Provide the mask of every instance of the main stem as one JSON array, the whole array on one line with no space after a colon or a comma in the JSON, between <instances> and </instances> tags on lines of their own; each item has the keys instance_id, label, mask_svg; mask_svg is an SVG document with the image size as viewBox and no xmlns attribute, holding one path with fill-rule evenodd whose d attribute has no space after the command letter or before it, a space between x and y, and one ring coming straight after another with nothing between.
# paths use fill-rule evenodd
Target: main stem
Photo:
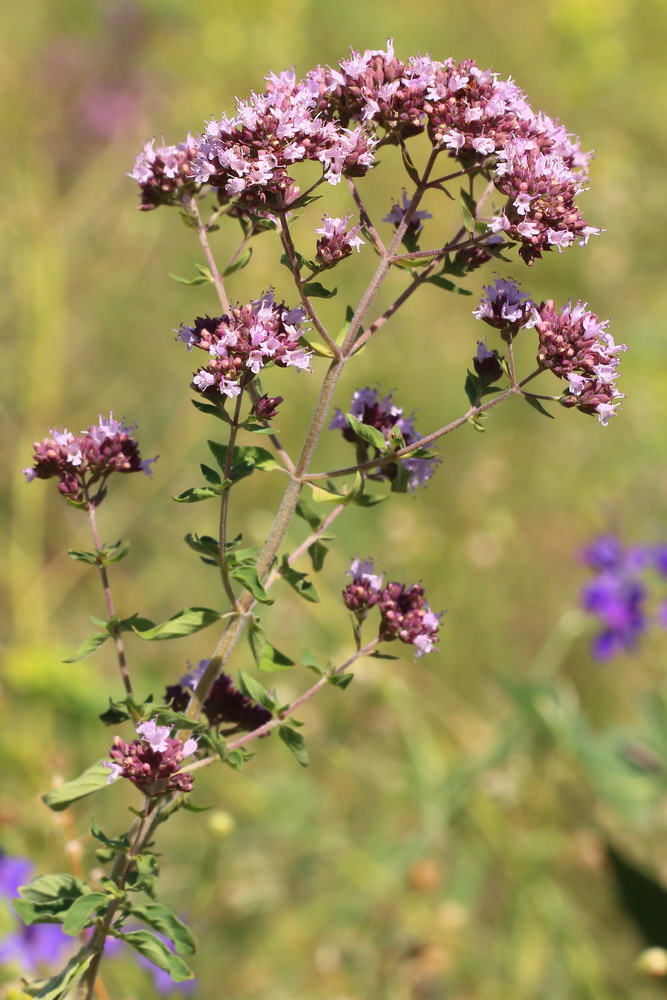
<instances>
[{"instance_id":1,"label":"main stem","mask_svg":"<svg viewBox=\"0 0 667 1000\"><path fill-rule=\"evenodd\" d=\"M122 635L118 621L110 585L107 567L101 555L102 546L96 520L96 510L95 505L92 501L88 501L87 511L91 533L97 557L97 564L101 580L108 613L111 624L111 633L115 646L118 665L121 676L127 695L132 695L133 691L126 659Z\"/></svg>"},{"instance_id":2,"label":"main stem","mask_svg":"<svg viewBox=\"0 0 667 1000\"><path fill-rule=\"evenodd\" d=\"M402 239L427 188L428 179L438 156L438 151L432 150L421 180L385 255L381 259L356 309L344 340L340 347L340 356L333 359L326 373L315 409L293 474L285 492L268 537L259 555L257 569L260 579L264 579L269 571L284 537L297 505L303 481L325 423L331 402L340 374L353 351L355 339L367 313L388 274L393 256ZM246 620L256 601L250 592L244 591L237 602L237 612L222 635L189 703L187 710L188 717L195 720L200 717L204 703L212 685L220 674L243 632ZM207 246L206 234L202 233Z\"/></svg>"}]
</instances>

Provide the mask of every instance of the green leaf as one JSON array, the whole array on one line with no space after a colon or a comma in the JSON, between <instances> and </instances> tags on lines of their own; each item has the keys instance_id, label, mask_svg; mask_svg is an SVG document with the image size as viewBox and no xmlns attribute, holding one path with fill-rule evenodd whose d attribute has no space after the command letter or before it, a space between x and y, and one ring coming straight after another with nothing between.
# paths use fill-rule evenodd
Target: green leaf
<instances>
[{"instance_id":1,"label":"green leaf","mask_svg":"<svg viewBox=\"0 0 667 1000\"><path fill-rule=\"evenodd\" d=\"M409 485L412 474L399 460L394 467L396 470L396 474L391 484L391 492L396 493L404 493L408 492Z\"/></svg>"},{"instance_id":2,"label":"green leaf","mask_svg":"<svg viewBox=\"0 0 667 1000\"><path fill-rule=\"evenodd\" d=\"M317 530L324 519L323 515L304 500L300 499L297 504L295 511L296 515L306 521L312 530Z\"/></svg>"},{"instance_id":3,"label":"green leaf","mask_svg":"<svg viewBox=\"0 0 667 1000\"><path fill-rule=\"evenodd\" d=\"M85 551L79 550L67 549L67 553L73 560L80 561L93 565L98 565L98 556L96 552Z\"/></svg>"},{"instance_id":4,"label":"green leaf","mask_svg":"<svg viewBox=\"0 0 667 1000\"><path fill-rule=\"evenodd\" d=\"M271 696L261 684L251 676L243 671L239 671L239 684L242 691L245 695L253 701L261 705L271 712L275 710L275 703Z\"/></svg>"},{"instance_id":5,"label":"green leaf","mask_svg":"<svg viewBox=\"0 0 667 1000\"><path fill-rule=\"evenodd\" d=\"M188 533L184 539L187 545L196 552L209 557L217 563L220 552L219 541L211 536L204 535L200 536L196 534Z\"/></svg>"},{"instance_id":6,"label":"green leaf","mask_svg":"<svg viewBox=\"0 0 667 1000\"><path fill-rule=\"evenodd\" d=\"M313 671L319 675L322 676L325 672L314 655L310 651L305 648L302 648L300 657L300 661L303 666Z\"/></svg>"},{"instance_id":7,"label":"green leaf","mask_svg":"<svg viewBox=\"0 0 667 1000\"><path fill-rule=\"evenodd\" d=\"M363 494L365 482L362 472L356 471L352 484L342 491L337 490L333 483L329 480L326 481L326 487L319 486L312 482L309 483L312 491L312 497L314 502L319 503L327 502L341 504L347 504L354 501Z\"/></svg>"},{"instance_id":8,"label":"green leaf","mask_svg":"<svg viewBox=\"0 0 667 1000\"><path fill-rule=\"evenodd\" d=\"M189 489L178 495L172 497L173 500L180 503L194 503L218 497L221 495L228 484L224 483L219 486L194 487Z\"/></svg>"},{"instance_id":9,"label":"green leaf","mask_svg":"<svg viewBox=\"0 0 667 1000\"><path fill-rule=\"evenodd\" d=\"M344 324L336 338L336 342L338 346L341 346L345 339L349 330L355 311L351 304L346 307Z\"/></svg>"},{"instance_id":10,"label":"green leaf","mask_svg":"<svg viewBox=\"0 0 667 1000\"><path fill-rule=\"evenodd\" d=\"M26 885L19 887L20 899L15 900L15 908L26 924L43 923L61 923L65 915L75 900L91 891L85 883L71 874L59 874L39 876Z\"/></svg>"},{"instance_id":11,"label":"green leaf","mask_svg":"<svg viewBox=\"0 0 667 1000\"><path fill-rule=\"evenodd\" d=\"M95 633L91 635L85 640L72 657L63 661L65 663L73 663L81 661L94 653L110 636L107 631L102 633Z\"/></svg>"},{"instance_id":12,"label":"green leaf","mask_svg":"<svg viewBox=\"0 0 667 1000\"><path fill-rule=\"evenodd\" d=\"M159 933L168 938L174 945L178 954L193 954L196 950L196 943L192 933L185 923L178 919L172 911L162 904L155 902L151 902L143 904L134 904L126 909L127 913L146 923Z\"/></svg>"},{"instance_id":13,"label":"green leaf","mask_svg":"<svg viewBox=\"0 0 667 1000\"><path fill-rule=\"evenodd\" d=\"M269 643L265 642L260 659L257 665L259 670L265 672L277 672L288 669L294 666L294 661L278 650Z\"/></svg>"},{"instance_id":14,"label":"green leaf","mask_svg":"<svg viewBox=\"0 0 667 1000\"><path fill-rule=\"evenodd\" d=\"M185 226L192 229L196 230L200 229L198 223L194 216L187 212L183 210L179 210L179 214Z\"/></svg>"},{"instance_id":15,"label":"green leaf","mask_svg":"<svg viewBox=\"0 0 667 1000\"><path fill-rule=\"evenodd\" d=\"M362 440L370 444L380 452L385 452L387 449L387 442L381 432L373 426L366 424L358 420L353 414L349 413L345 415L345 420L349 428Z\"/></svg>"},{"instance_id":16,"label":"green leaf","mask_svg":"<svg viewBox=\"0 0 667 1000\"><path fill-rule=\"evenodd\" d=\"M197 276L190 279L171 273L168 274L170 278L180 284L187 286L197 286L213 282L213 276L208 272L205 274L201 273Z\"/></svg>"},{"instance_id":17,"label":"green leaf","mask_svg":"<svg viewBox=\"0 0 667 1000\"><path fill-rule=\"evenodd\" d=\"M462 187L460 193L462 201L460 206L463 224L467 231L471 233L475 231L475 227L476 221L475 217L476 211L476 204L469 194Z\"/></svg>"},{"instance_id":18,"label":"green leaf","mask_svg":"<svg viewBox=\"0 0 667 1000\"><path fill-rule=\"evenodd\" d=\"M350 684L354 677L354 674L345 672L346 673L332 674L329 677L329 682L334 685L344 690Z\"/></svg>"},{"instance_id":19,"label":"green leaf","mask_svg":"<svg viewBox=\"0 0 667 1000\"><path fill-rule=\"evenodd\" d=\"M126 888L130 891L151 891L159 875L159 866L156 858L152 853L136 855L134 861L135 869L130 872L126 878Z\"/></svg>"},{"instance_id":20,"label":"green leaf","mask_svg":"<svg viewBox=\"0 0 667 1000\"><path fill-rule=\"evenodd\" d=\"M245 589L249 590L255 599L261 603L269 605L274 603L273 599L269 598L260 580L255 566L248 563L243 563L230 566L229 572L231 577L238 582L242 584Z\"/></svg>"},{"instance_id":21,"label":"green leaf","mask_svg":"<svg viewBox=\"0 0 667 1000\"><path fill-rule=\"evenodd\" d=\"M115 934L119 939L125 942L159 968L168 973L175 982L183 982L194 978L194 974L182 960L170 950L166 944L149 931L139 930Z\"/></svg>"},{"instance_id":22,"label":"green leaf","mask_svg":"<svg viewBox=\"0 0 667 1000\"><path fill-rule=\"evenodd\" d=\"M337 293L337 288L330 290L326 288L319 282L308 282L303 287L304 295L310 298L321 298L328 299L334 297Z\"/></svg>"},{"instance_id":23,"label":"green leaf","mask_svg":"<svg viewBox=\"0 0 667 1000\"><path fill-rule=\"evenodd\" d=\"M210 484L216 486L220 486L222 482L221 476L217 471L202 463L200 465L200 469L206 481Z\"/></svg>"},{"instance_id":24,"label":"green leaf","mask_svg":"<svg viewBox=\"0 0 667 1000\"><path fill-rule=\"evenodd\" d=\"M468 370L464 388L465 392L471 406L476 406L481 398L481 393L482 389L481 384L477 376Z\"/></svg>"},{"instance_id":25,"label":"green leaf","mask_svg":"<svg viewBox=\"0 0 667 1000\"><path fill-rule=\"evenodd\" d=\"M90 766L78 777L56 788L42 796L42 800L51 810L60 811L65 809L74 802L99 790L107 785L110 771L101 761Z\"/></svg>"},{"instance_id":26,"label":"green leaf","mask_svg":"<svg viewBox=\"0 0 667 1000\"><path fill-rule=\"evenodd\" d=\"M322 541L318 539L311 544L308 548L308 553L311 559L314 572L319 572L323 567L326 555L328 554L329 549Z\"/></svg>"},{"instance_id":27,"label":"green leaf","mask_svg":"<svg viewBox=\"0 0 667 1000\"><path fill-rule=\"evenodd\" d=\"M199 728L203 728L203 724L192 719L184 712L176 712L167 708L158 708L154 710L159 723L163 725L168 725L172 728L191 730L195 730Z\"/></svg>"},{"instance_id":28,"label":"green leaf","mask_svg":"<svg viewBox=\"0 0 667 1000\"><path fill-rule=\"evenodd\" d=\"M319 603L320 599L318 594L314 586L305 573L298 572L289 565L287 556L284 556L279 572L281 576L301 597L310 602Z\"/></svg>"},{"instance_id":29,"label":"green leaf","mask_svg":"<svg viewBox=\"0 0 667 1000\"><path fill-rule=\"evenodd\" d=\"M62 926L63 932L71 936L78 936L92 921L93 915L99 912L111 902L111 898L108 894L100 892L91 892L80 897L73 902L68 911Z\"/></svg>"},{"instance_id":30,"label":"green leaf","mask_svg":"<svg viewBox=\"0 0 667 1000\"><path fill-rule=\"evenodd\" d=\"M23 987L24 991L38 1000L63 1000L70 992L70 988L74 983L87 969L93 957L87 950L85 945L67 964L59 974L47 980L42 980L31 983Z\"/></svg>"},{"instance_id":31,"label":"green leaf","mask_svg":"<svg viewBox=\"0 0 667 1000\"><path fill-rule=\"evenodd\" d=\"M529 405L542 415L547 417L551 419L555 419L553 414L548 411L542 404L539 399L527 395L523 397Z\"/></svg>"},{"instance_id":32,"label":"green leaf","mask_svg":"<svg viewBox=\"0 0 667 1000\"><path fill-rule=\"evenodd\" d=\"M183 637L196 633L222 618L222 613L209 608L193 607L179 612L166 621L146 630L134 629L135 634L140 638L147 641L159 641Z\"/></svg>"},{"instance_id":33,"label":"green leaf","mask_svg":"<svg viewBox=\"0 0 667 1000\"><path fill-rule=\"evenodd\" d=\"M108 838L99 827L93 817L91 820L91 833L93 837L105 845L113 848L118 851L126 850L129 846L129 838L126 836L116 839Z\"/></svg>"},{"instance_id":34,"label":"green leaf","mask_svg":"<svg viewBox=\"0 0 667 1000\"><path fill-rule=\"evenodd\" d=\"M248 247L233 264L229 265L223 272L223 277L227 277L236 272L246 267L252 257L253 247Z\"/></svg>"},{"instance_id":35,"label":"green leaf","mask_svg":"<svg viewBox=\"0 0 667 1000\"><path fill-rule=\"evenodd\" d=\"M305 741L303 735L299 732L287 725L281 725L278 729L279 736L293 754L301 766L307 767L310 762L305 746Z\"/></svg>"},{"instance_id":36,"label":"green leaf","mask_svg":"<svg viewBox=\"0 0 667 1000\"><path fill-rule=\"evenodd\" d=\"M266 634L258 618L254 616L250 618L248 626L248 639L256 665L260 661L263 649L266 642Z\"/></svg>"},{"instance_id":37,"label":"green leaf","mask_svg":"<svg viewBox=\"0 0 667 1000\"><path fill-rule=\"evenodd\" d=\"M434 285L447 291L454 292L460 295L470 296L474 293L470 290L462 287L447 279L440 275L435 275L426 279L425 283L429 283Z\"/></svg>"},{"instance_id":38,"label":"green leaf","mask_svg":"<svg viewBox=\"0 0 667 1000\"><path fill-rule=\"evenodd\" d=\"M191 401L193 406L199 411L215 417L226 423L232 423L222 404L216 405L204 402L198 399L192 399Z\"/></svg>"},{"instance_id":39,"label":"green leaf","mask_svg":"<svg viewBox=\"0 0 667 1000\"><path fill-rule=\"evenodd\" d=\"M255 470L268 471L281 468L280 464L275 460L272 454L265 449L258 446L238 446L233 449L232 463L228 474L230 482L236 482L249 475ZM228 446L209 440L208 445L220 468L224 472L227 460Z\"/></svg>"}]
</instances>

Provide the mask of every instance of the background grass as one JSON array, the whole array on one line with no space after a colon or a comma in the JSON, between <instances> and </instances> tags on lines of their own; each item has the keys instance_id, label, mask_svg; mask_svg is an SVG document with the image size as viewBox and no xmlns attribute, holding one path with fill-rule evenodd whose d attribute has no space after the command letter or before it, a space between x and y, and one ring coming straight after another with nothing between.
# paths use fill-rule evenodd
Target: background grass
<instances>
[{"instance_id":1,"label":"background grass","mask_svg":"<svg viewBox=\"0 0 667 1000\"><path fill-rule=\"evenodd\" d=\"M519 0L508 6L475 0L426 6L359 2L174 0L25 2L2 11L5 153L1 202L4 432L0 441L6 552L0 568L8 638L0 701L3 711L1 834L5 851L32 855L42 871L68 865L67 843L86 833L87 805L56 821L38 800L57 774L69 777L106 750L109 735L95 719L117 685L110 648L80 665L61 662L90 631L86 616L103 610L96 579L63 550L87 545L84 520L41 483L27 488L17 472L48 425L82 428L108 409L138 422L142 451L161 455L153 481L124 481L100 514L106 539L131 538L131 554L112 574L121 610L161 620L183 606L220 603L219 584L180 540L187 530L211 530L212 508L175 506L168 497L192 484L211 429L189 404L190 360L174 345L171 329L216 305L211 289L177 286L166 274L191 274L198 249L174 212L137 213L135 187L124 175L146 136L174 142L261 85L264 73L296 65L299 72L394 36L399 54L470 57L516 79L537 106L560 119L597 152L584 214L608 231L588 247L509 269L535 298L581 298L612 321L613 336L633 348L623 359L624 412L607 429L573 411L547 422L517 401L494 410L484 436L465 428L445 441L439 472L428 489L369 511L354 508L335 525L340 539L317 582L323 604L306 606L288 594L264 616L273 641L292 653L302 644L340 660L351 649L347 618L338 596L351 555L373 555L396 579L423 580L433 607L447 609L439 656L363 664L348 692L329 690L304 711L313 765L303 772L275 740L266 740L242 774L216 768L198 778L195 801L216 807L200 816L179 815L163 833L165 900L191 919L201 941L198 996L246 1000L500 1000L649 998L661 991L633 969L641 943L617 904L602 850L608 836L653 870L665 871L663 777L632 772L618 753L618 729L641 726L644 695L662 686L663 641L602 671L589 659L584 625L573 609L583 577L576 551L591 535L612 525L629 539L664 540L667 341L664 336L665 118L667 107L662 48L667 10L659 0ZM397 388L397 399L427 430L464 411L463 377L481 330L469 313L476 299L452 298L430 286L388 325L339 387L340 406L361 383ZM179 644L131 646L142 694L161 688L211 649L212 632ZM283 483L257 475L239 487L231 527L261 542ZM317 379L289 372L266 383L288 397L280 418L284 440L296 449ZM235 277L230 294L242 300L271 285L289 292L275 245L269 235L257 242L252 266ZM369 252L338 270L339 296L321 308L334 327L363 284ZM104 973L111 996L150 997L153 989L145 974L119 961ZM377 216L401 190L389 155L365 185ZM118 787L93 805L106 830L124 827L132 793ZM279 681L282 696L299 693L305 678L289 675ZM346 463L344 444L328 442L329 453ZM344 208L344 191L335 190L327 206ZM490 272L468 281L476 296ZM221 260L234 248L218 233ZM313 218L299 230L307 247ZM245 648L233 665L248 668Z\"/></svg>"}]
</instances>

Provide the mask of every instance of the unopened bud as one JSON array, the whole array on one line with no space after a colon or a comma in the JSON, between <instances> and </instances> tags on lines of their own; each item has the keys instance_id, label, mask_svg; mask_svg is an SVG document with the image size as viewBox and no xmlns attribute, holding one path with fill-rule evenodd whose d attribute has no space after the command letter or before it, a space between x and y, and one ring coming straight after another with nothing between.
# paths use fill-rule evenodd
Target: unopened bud
<instances>
[{"instance_id":1,"label":"unopened bud","mask_svg":"<svg viewBox=\"0 0 667 1000\"><path fill-rule=\"evenodd\" d=\"M283 396L271 397L264 393L253 405L250 411L251 415L263 420L269 421L276 416L278 407L284 400Z\"/></svg>"}]
</instances>

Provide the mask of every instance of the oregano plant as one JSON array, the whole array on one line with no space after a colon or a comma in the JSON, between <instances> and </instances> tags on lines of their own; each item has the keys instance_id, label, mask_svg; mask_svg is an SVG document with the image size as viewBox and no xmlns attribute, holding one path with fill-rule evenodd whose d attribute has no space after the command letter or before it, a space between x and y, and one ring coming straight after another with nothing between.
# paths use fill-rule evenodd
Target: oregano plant
<instances>
[{"instance_id":1,"label":"oregano plant","mask_svg":"<svg viewBox=\"0 0 667 1000\"><path fill-rule=\"evenodd\" d=\"M98 573L108 613L70 661L113 647L121 683L100 708L101 723L114 731L111 746L101 726L99 758L79 776L43 796L47 807L60 811L88 796L113 795L118 780L136 787L135 815L127 830L90 827L105 874L86 881L70 874L47 874L21 885L16 908L25 925L55 924L79 946L53 978L26 983L25 991L44 1000L93 997L105 958L122 945L179 983L190 979L194 938L181 919L159 901L158 829L188 802L201 767L239 768L254 749L253 767L262 767L260 738L275 734L301 765L308 765L307 744L298 715L302 705L331 684L346 689L363 657L426 656L438 650L443 615L430 608L423 585L393 580L389 552L378 567L368 553L350 553L349 579L329 582L340 591L354 627L348 655L338 663L323 655L276 649L263 627L262 607L275 602L319 602L316 574L326 572L331 525L353 505L371 509L394 493L414 492L438 473L443 438L458 430L483 430L488 412L502 403L526 403L549 418L559 406L595 416L606 426L623 398L616 386L620 352L604 322L582 302L533 301L513 279L492 273L503 263L531 266L545 255L585 244L601 230L585 222L579 207L590 157L562 124L532 106L517 84L471 62L418 56L400 60L389 41L387 49L353 53L333 68L318 66L300 79L293 70L266 77L265 87L177 146L145 145L131 174L139 186L142 211L172 207L192 233L200 255L184 285L212 286L217 314L188 317L175 334L210 456L195 484L173 499L180 504L210 502L210 534L187 533L184 541L220 581L216 607L187 607L160 624L138 614L122 619L112 587L113 565L128 553L122 541L108 546L97 516L123 474L152 473L154 459L142 458L133 427L109 414L78 434L60 428L36 444L26 479L55 479L64 500L88 519L93 548L68 553ZM417 429L401 392L362 385L347 399L337 389L341 374L381 337L385 355L392 350L390 326L425 284L438 288L444 315L450 294L477 296L470 327L485 330L470 361L458 414L443 410L440 427ZM165 657L165 686L142 700L132 662L132 644L186 637L207 628L211 656L185 672L183 659ZM266 538L248 537L247 511L234 502L236 483L265 475L283 476L284 491ZM287 302L276 298L274 272L257 273L255 298L239 301L234 285L239 271L251 267L257 239L269 244L275 267L287 269L293 288ZM394 170L396 198L382 218L371 217L368 195L376 170ZM334 270L350 257L366 276L364 293L351 305L338 297ZM316 445L341 434L351 449L345 467L312 466ZM290 455L280 436L281 415L293 408L306 429L299 451ZM280 694L282 670L303 673L303 691L289 703ZM326 194L338 184L350 194L348 214L328 214ZM299 383L303 379L319 380L315 412L305 413ZM336 299L337 322L329 327L321 318L319 299ZM287 528L297 518L303 539L291 552L284 549ZM548 370L559 380L550 391L533 391L532 382ZM260 380L271 366L281 394L269 396ZM518 341L524 357L533 344L534 364L521 372L514 350ZM384 284L398 292L383 310L375 303ZM412 329L409 336L427 353L429 330ZM440 374L425 367L424 384L436 390ZM231 660L242 638L250 645L237 665ZM186 379L167 390L186 399ZM400 350L396 350L396 382L400 384Z\"/></svg>"}]
</instances>

